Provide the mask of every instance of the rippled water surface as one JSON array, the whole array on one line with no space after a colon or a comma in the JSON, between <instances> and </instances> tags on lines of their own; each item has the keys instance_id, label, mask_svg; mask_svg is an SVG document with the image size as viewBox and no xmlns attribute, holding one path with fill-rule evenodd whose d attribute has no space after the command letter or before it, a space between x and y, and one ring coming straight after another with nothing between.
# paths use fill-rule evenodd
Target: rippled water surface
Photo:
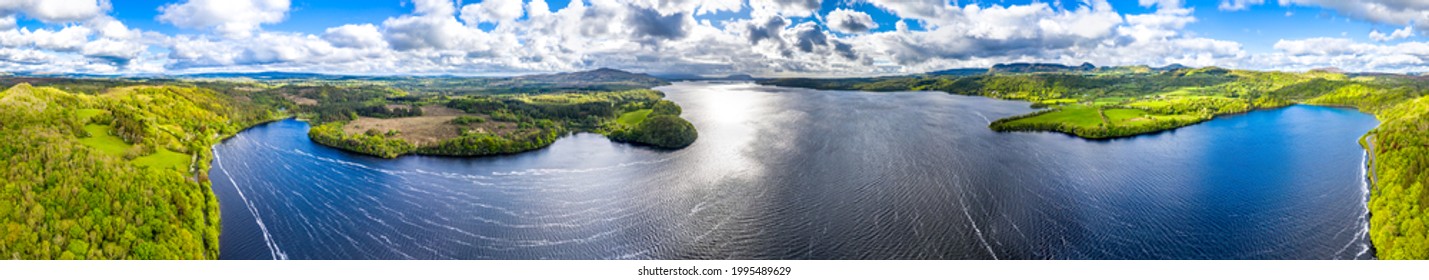
<instances>
[{"instance_id":1,"label":"rippled water surface","mask_svg":"<svg viewBox=\"0 0 1429 280\"><path fill-rule=\"evenodd\" d=\"M216 147L211 176L223 210L222 259L1081 259L1371 259L1365 228L1364 154L1356 139L1377 124L1373 117L1346 109L1300 106L1231 116L1165 133L1112 141L1089 141L1051 133L997 133L985 128L990 120L1030 112L1027 103L926 92L876 93L790 89L741 84L682 83L661 88L701 133L696 144L679 151L659 151L610 142L598 134L578 134L562 138L546 149L510 156L475 158L408 156L390 160L352 154L314 144L306 138L307 123L289 120L254 127Z\"/></svg>"}]
</instances>

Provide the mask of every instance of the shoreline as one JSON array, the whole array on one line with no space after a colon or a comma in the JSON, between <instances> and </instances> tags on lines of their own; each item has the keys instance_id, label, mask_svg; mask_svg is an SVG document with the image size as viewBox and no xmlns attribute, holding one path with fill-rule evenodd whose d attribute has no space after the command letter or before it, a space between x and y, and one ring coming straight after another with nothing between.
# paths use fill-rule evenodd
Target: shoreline
<instances>
[{"instance_id":1,"label":"shoreline","mask_svg":"<svg viewBox=\"0 0 1429 280\"><path fill-rule=\"evenodd\" d=\"M1371 191L1377 180L1377 172L1375 168L1377 163L1376 159L1375 144L1374 139L1375 135L1373 130L1362 137L1362 141L1361 145L1365 150L1367 154L1366 170L1366 175L1370 185Z\"/></svg>"},{"instance_id":2,"label":"shoreline","mask_svg":"<svg viewBox=\"0 0 1429 280\"><path fill-rule=\"evenodd\" d=\"M1061 108L1049 109L1026 114L1008 117L996 120L989 124L989 129L999 132L1050 132L1063 134L1090 141L1104 141L1117 140L1157 134L1174 131L1181 128L1188 127L1196 125L1223 117L1230 117L1269 110L1283 109L1298 105L1348 109L1354 109L1359 112L1373 116L1373 114L1367 113L1355 107L1347 106L1334 106L1304 103L1292 103L1284 106L1257 108L1241 112L1230 113L1218 115L1214 115L1210 118L1204 119L1179 126L1164 129L1140 132L1121 135L1115 135L1104 137L1091 137L1080 135L1072 132L1054 129L1038 129L1034 128L1024 129L1005 129L993 128L994 125L1037 116L1044 114L1058 111ZM1003 100L1030 102L1022 99L1006 99L983 96L979 96L982 97Z\"/></svg>"},{"instance_id":3,"label":"shoreline","mask_svg":"<svg viewBox=\"0 0 1429 280\"><path fill-rule=\"evenodd\" d=\"M1372 256L1378 259L1378 252L1373 239L1369 234L1374 231L1370 223L1374 215L1373 211L1369 207L1369 203L1373 196L1373 191L1377 183L1377 171L1375 167L1377 164L1375 146L1375 135L1373 130L1361 138L1362 146L1365 150L1365 161L1362 167L1366 182L1363 189L1365 193L1364 200L1366 234L1365 239L1368 245L1368 249Z\"/></svg>"},{"instance_id":4,"label":"shoreline","mask_svg":"<svg viewBox=\"0 0 1429 280\"><path fill-rule=\"evenodd\" d=\"M1038 111L996 119L991 121L988 125L989 129L998 132L1046 132L1062 134L1090 141L1102 141L1117 140L1149 135L1153 135L1199 124L1216 119L1223 116L1233 116L1266 110L1281 109L1299 105L1351 109L1373 116L1373 114L1354 106L1325 104L1315 104L1300 102L1289 103L1281 106L1254 108L1241 112L1214 115L1210 118L1174 127L1164 129L1103 137L1088 137L1071 132L1053 129L995 129L992 125L1014 121L1018 119L1033 117L1062 110L1060 107L1035 107L1038 103L1024 99L1010 98L1003 98L984 95L954 93L936 90L886 90L832 89L790 86L755 81L750 83L757 85L780 88L801 89L820 91L846 91L886 93L905 92L933 93L986 98L998 100L1026 102L1030 108L1037 109Z\"/></svg>"},{"instance_id":5,"label":"shoreline","mask_svg":"<svg viewBox=\"0 0 1429 280\"><path fill-rule=\"evenodd\" d=\"M1348 106L1337 106L1303 103L1293 103L1288 105L1275 107L1257 108L1245 111L1218 115L1215 115L1210 118L1201 120L1183 125L1159 130L1148 131L1122 135L1116 135L1104 137L1091 137L1080 135L1072 132L1054 129L1042 129L1030 128L1026 129L1014 128L994 128L995 125L1020 119L1034 117L1044 114L1058 111L1059 109L1050 109L993 120L988 126L991 130L998 132L1039 132L1058 133L1089 141L1105 141L1118 140L1159 134L1174 131L1181 128L1193 126L1224 117L1231 117L1269 110L1285 109L1294 106L1311 106L1342 109L1354 109L1358 112L1369 115L1374 116L1373 114L1365 112L1356 107ZM992 99L1027 102L1029 101L1018 99L1006 99L983 96L977 96Z\"/></svg>"}]
</instances>

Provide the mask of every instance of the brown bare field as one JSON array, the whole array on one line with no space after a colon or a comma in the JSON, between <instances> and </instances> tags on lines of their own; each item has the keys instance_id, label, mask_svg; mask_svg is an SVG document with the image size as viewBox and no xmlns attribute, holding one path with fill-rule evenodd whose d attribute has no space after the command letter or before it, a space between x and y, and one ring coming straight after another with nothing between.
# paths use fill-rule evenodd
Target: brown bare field
<instances>
[{"instance_id":1,"label":"brown bare field","mask_svg":"<svg viewBox=\"0 0 1429 280\"><path fill-rule=\"evenodd\" d=\"M413 106L401 104L388 104L383 106L389 110L394 110L399 109L406 110L411 108Z\"/></svg>"},{"instance_id":2,"label":"brown bare field","mask_svg":"<svg viewBox=\"0 0 1429 280\"><path fill-rule=\"evenodd\" d=\"M456 125L448 123L459 116L480 116L486 119L485 115L471 114L439 105L422 106L423 116L385 119L380 118L362 117L350 122L343 127L344 132L350 134L361 134L372 128L384 133L390 130L400 131L397 137L417 146L424 146L460 136L460 130L475 130L479 132L503 135L513 132L517 127L517 123L488 121L483 123L464 125Z\"/></svg>"},{"instance_id":3,"label":"brown bare field","mask_svg":"<svg viewBox=\"0 0 1429 280\"><path fill-rule=\"evenodd\" d=\"M286 94L282 94L283 97L299 105L305 105L310 106L317 105L318 101L316 100L299 96Z\"/></svg>"},{"instance_id":4,"label":"brown bare field","mask_svg":"<svg viewBox=\"0 0 1429 280\"><path fill-rule=\"evenodd\" d=\"M451 116L451 117L467 115L474 115L472 114L468 114L462 111L450 108L440 105L428 105L421 108L423 112L423 117L428 116ZM398 106L405 106L407 105L395 105ZM392 104L387 106L393 106Z\"/></svg>"}]
</instances>

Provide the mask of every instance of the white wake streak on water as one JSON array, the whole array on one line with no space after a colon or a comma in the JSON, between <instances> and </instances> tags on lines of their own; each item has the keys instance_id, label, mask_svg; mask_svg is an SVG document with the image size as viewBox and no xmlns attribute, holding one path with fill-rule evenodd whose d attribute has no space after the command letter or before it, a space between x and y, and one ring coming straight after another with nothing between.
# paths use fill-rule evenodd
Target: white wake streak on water
<instances>
[{"instance_id":1,"label":"white wake streak on water","mask_svg":"<svg viewBox=\"0 0 1429 280\"><path fill-rule=\"evenodd\" d=\"M315 155L298 149L285 150L271 145L266 145L271 149L276 151L289 153L306 157L321 161L354 167L359 169L379 172L390 175L404 175L421 174L459 180L465 180L476 185L487 186L493 186L494 184L482 181L480 180L487 180L492 178L486 176L446 172L435 172L416 169L413 171L386 169L349 161ZM333 171L337 173L341 173L341 171L334 169Z\"/></svg>"},{"instance_id":2,"label":"white wake streak on water","mask_svg":"<svg viewBox=\"0 0 1429 280\"><path fill-rule=\"evenodd\" d=\"M658 159L660 160L630 162L618 164L618 165L594 168L576 169L547 168L537 169L528 169L524 171L500 172L493 172L492 176L520 176L533 175L538 176L550 174L579 173L586 173L599 171L603 171L632 166L644 165L660 163L670 160L670 158Z\"/></svg>"},{"instance_id":3,"label":"white wake streak on water","mask_svg":"<svg viewBox=\"0 0 1429 280\"><path fill-rule=\"evenodd\" d=\"M1370 214L1368 206L1368 202L1370 198L1371 188L1369 176L1370 172L1369 160L1370 155L1367 149L1362 158L1362 172L1360 177L1362 181L1362 187L1363 201L1365 202L1360 220L1363 227L1362 227L1353 240L1358 240L1362 237L1367 238L1370 227L1368 219ZM1366 242L1361 243L1361 250L1356 255L1356 260L1370 251L1370 243L1367 239Z\"/></svg>"},{"instance_id":4,"label":"white wake streak on water","mask_svg":"<svg viewBox=\"0 0 1429 280\"><path fill-rule=\"evenodd\" d=\"M974 111L974 113L984 119L989 125L992 124L993 121L989 118L980 112L978 112Z\"/></svg>"},{"instance_id":5,"label":"white wake streak on water","mask_svg":"<svg viewBox=\"0 0 1429 280\"><path fill-rule=\"evenodd\" d=\"M970 215L968 210L967 205L962 193L960 193L959 198L962 210L963 213L968 220L970 224L975 231L979 240L985 248L993 258L995 260L999 259L995 253L993 249L986 240L983 233L978 226L974 220Z\"/></svg>"},{"instance_id":6,"label":"white wake streak on water","mask_svg":"<svg viewBox=\"0 0 1429 280\"><path fill-rule=\"evenodd\" d=\"M1339 255L1343 253L1363 238L1368 235L1369 225L1368 220L1369 210L1367 205L1370 193L1370 186L1368 176L1369 172L1369 152L1365 151L1361 161L1362 171L1360 178L1362 182L1362 197L1366 204L1362 209L1362 213L1358 220L1362 225L1351 240L1335 253L1335 258L1338 259ZM1367 253L1370 248L1367 241L1361 244L1361 249L1353 258L1357 259Z\"/></svg>"},{"instance_id":7,"label":"white wake streak on water","mask_svg":"<svg viewBox=\"0 0 1429 280\"><path fill-rule=\"evenodd\" d=\"M248 200L232 176L223 166L218 151L213 152L215 164L224 174L233 186L248 209L252 214L263 235L265 243L269 249L271 254L275 260L280 259L284 260L288 259L286 254L277 246L266 227L254 204Z\"/></svg>"}]
</instances>

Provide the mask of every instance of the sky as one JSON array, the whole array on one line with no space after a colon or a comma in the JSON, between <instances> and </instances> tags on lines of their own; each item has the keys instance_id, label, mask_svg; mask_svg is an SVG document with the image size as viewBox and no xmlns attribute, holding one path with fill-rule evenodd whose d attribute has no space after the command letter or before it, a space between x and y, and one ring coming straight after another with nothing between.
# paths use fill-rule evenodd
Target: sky
<instances>
[{"instance_id":1,"label":"sky","mask_svg":"<svg viewBox=\"0 0 1429 280\"><path fill-rule=\"evenodd\" d=\"M1333 67L1352 72L1428 73L1429 0L1021 0L948 1L942 0L349 0L0 0L0 72L120 74L164 74L273 71L379 75L502 75L575 71L605 67L637 72L664 74L836 77L913 74L952 68L988 67L997 63L1034 62L1073 64L1216 66L1241 69L1297 71Z\"/></svg>"}]
</instances>

